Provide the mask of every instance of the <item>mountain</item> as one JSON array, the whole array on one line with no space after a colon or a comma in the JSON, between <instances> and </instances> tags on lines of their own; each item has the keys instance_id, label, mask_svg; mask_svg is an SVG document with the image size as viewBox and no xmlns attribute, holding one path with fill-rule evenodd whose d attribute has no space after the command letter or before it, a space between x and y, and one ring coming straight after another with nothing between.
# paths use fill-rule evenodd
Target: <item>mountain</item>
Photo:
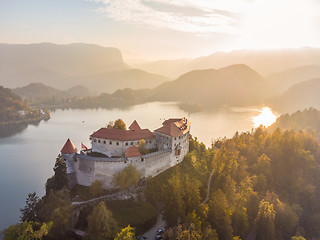
<instances>
[{"instance_id":1,"label":"mountain","mask_svg":"<svg viewBox=\"0 0 320 240\"><path fill-rule=\"evenodd\" d=\"M0 84L10 87L16 87L25 85L31 82L41 82L60 89L65 86L69 87L74 86L78 76L90 75L109 71L113 71L127 69L128 67L123 61L121 53L118 49L103 47L97 45L77 43L66 45L60 45L48 43L42 43L38 44L26 44L22 45L6 44L0 44Z\"/></svg>"},{"instance_id":2,"label":"mountain","mask_svg":"<svg viewBox=\"0 0 320 240\"><path fill-rule=\"evenodd\" d=\"M173 101L192 102L199 103L206 107L210 107L226 105L238 106L243 105L253 105L262 103L269 93L269 87L266 80L248 66L239 64L240 65L233 65L216 70L213 69L192 71L181 76L177 79L173 81L164 83L151 91L151 100L156 101Z\"/></svg>"},{"instance_id":3,"label":"mountain","mask_svg":"<svg viewBox=\"0 0 320 240\"><path fill-rule=\"evenodd\" d=\"M77 85L86 86L90 91L111 93L119 89L130 88L134 89L147 88L152 88L162 83L171 79L157 74L153 74L137 69L130 69L123 61L121 53L118 49L102 47L97 45L85 44L79 44L59 45L48 43L43 43L39 44L19 45L0 44L0 84L12 88L20 87L35 82L39 83L62 90L66 90Z\"/></svg>"},{"instance_id":4,"label":"mountain","mask_svg":"<svg viewBox=\"0 0 320 240\"><path fill-rule=\"evenodd\" d=\"M160 73L163 75L175 78L182 74L193 70L208 69L215 69L224 67L235 64L245 64L251 67L264 76L277 72L280 72L286 69L305 65L320 64L320 49L316 48L304 47L305 48L293 49L265 50L238 50L227 52L216 52L208 56L205 56L193 59L166 60L146 63L137 65L134 67L154 73Z\"/></svg>"},{"instance_id":5,"label":"mountain","mask_svg":"<svg viewBox=\"0 0 320 240\"><path fill-rule=\"evenodd\" d=\"M16 94L25 99L30 100L34 100L49 98L65 98L65 92L61 90L58 90L54 88L47 86L41 83L32 83L24 87L15 88L14 90L15 94Z\"/></svg>"},{"instance_id":6,"label":"mountain","mask_svg":"<svg viewBox=\"0 0 320 240\"><path fill-rule=\"evenodd\" d=\"M306 66L301 66L293 68L288 69L284 71L272 74L267 77L267 79L274 88L273 88L275 92L273 93L281 93L283 92L293 85L300 82L311 79L318 78L320 77L320 65L304 65Z\"/></svg>"},{"instance_id":7,"label":"mountain","mask_svg":"<svg viewBox=\"0 0 320 240\"><path fill-rule=\"evenodd\" d=\"M82 85L87 86L91 90L97 92L102 92L111 93L119 89L130 88L135 90L145 88L153 88L159 85L164 82L172 80L168 78L160 75L155 74L151 74L147 72L137 69L128 69L126 70L116 71L103 73L95 75L87 76L80 78L79 81Z\"/></svg>"},{"instance_id":8,"label":"mountain","mask_svg":"<svg viewBox=\"0 0 320 240\"><path fill-rule=\"evenodd\" d=\"M320 108L320 94L319 96L320 88L320 78L316 78L318 79L313 79L309 80L296 84L291 87L281 95L271 100L271 104L273 108L281 112L292 112L303 109L311 107Z\"/></svg>"}]
</instances>

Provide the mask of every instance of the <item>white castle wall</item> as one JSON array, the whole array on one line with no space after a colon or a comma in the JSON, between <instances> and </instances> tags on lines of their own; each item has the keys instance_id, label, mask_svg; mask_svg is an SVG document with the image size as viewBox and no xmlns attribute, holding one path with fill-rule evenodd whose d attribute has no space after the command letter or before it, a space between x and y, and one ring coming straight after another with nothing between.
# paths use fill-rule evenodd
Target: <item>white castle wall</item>
<instances>
[{"instance_id":1,"label":"white castle wall","mask_svg":"<svg viewBox=\"0 0 320 240\"><path fill-rule=\"evenodd\" d=\"M65 154L62 153L61 155L64 160L66 164L67 170L67 174L72 173L76 172L75 171L75 164L73 160L73 155L74 157L75 153Z\"/></svg>"},{"instance_id":2,"label":"white castle wall","mask_svg":"<svg viewBox=\"0 0 320 240\"><path fill-rule=\"evenodd\" d=\"M120 141L104 139L96 138L92 138L91 142L92 144L92 151L95 152L99 152L104 154L108 156L108 157L119 156L123 156L124 152L130 147L138 145L139 141L140 140L128 141ZM152 139L146 139L146 148L149 149L155 148L157 146L155 137Z\"/></svg>"}]
</instances>

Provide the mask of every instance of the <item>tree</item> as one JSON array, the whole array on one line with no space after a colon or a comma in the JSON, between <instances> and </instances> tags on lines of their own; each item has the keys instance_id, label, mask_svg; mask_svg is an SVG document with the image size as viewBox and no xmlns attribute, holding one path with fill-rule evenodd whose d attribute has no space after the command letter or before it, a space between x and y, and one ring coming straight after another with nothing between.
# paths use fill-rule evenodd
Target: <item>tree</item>
<instances>
[{"instance_id":1,"label":"tree","mask_svg":"<svg viewBox=\"0 0 320 240\"><path fill-rule=\"evenodd\" d=\"M101 196L104 192L104 190L103 190L101 182L99 180L95 180L91 185L89 189L89 194L90 192L91 197L96 197Z\"/></svg>"},{"instance_id":2,"label":"tree","mask_svg":"<svg viewBox=\"0 0 320 240\"><path fill-rule=\"evenodd\" d=\"M36 192L32 192L34 193L29 193L27 198L26 201L26 206L22 209L20 209L21 213L22 213L21 220L22 222L27 221L35 221L37 220L36 211L39 201L39 198L36 194Z\"/></svg>"},{"instance_id":3,"label":"tree","mask_svg":"<svg viewBox=\"0 0 320 240\"><path fill-rule=\"evenodd\" d=\"M113 129L114 128L115 129L119 129L126 130L126 125L122 119L117 119L114 123Z\"/></svg>"},{"instance_id":4,"label":"tree","mask_svg":"<svg viewBox=\"0 0 320 240\"><path fill-rule=\"evenodd\" d=\"M258 228L257 229L257 239L266 240L275 239L275 226L274 224L276 212L275 211L273 205L268 202L264 200L261 200L259 207L257 223Z\"/></svg>"},{"instance_id":5,"label":"tree","mask_svg":"<svg viewBox=\"0 0 320 240\"><path fill-rule=\"evenodd\" d=\"M61 155L59 155L56 159L55 165L53 169L54 171L54 175L50 178L47 180L46 187L46 193L47 195L50 191L51 190L57 191L62 189L63 188L68 186L68 181L66 164Z\"/></svg>"},{"instance_id":6,"label":"tree","mask_svg":"<svg viewBox=\"0 0 320 240\"><path fill-rule=\"evenodd\" d=\"M122 229L121 230L117 235L115 239L116 240L135 240L135 237L134 228L130 227L130 225L128 225L128 226Z\"/></svg>"},{"instance_id":7,"label":"tree","mask_svg":"<svg viewBox=\"0 0 320 240\"><path fill-rule=\"evenodd\" d=\"M294 236L290 238L292 239L290 240L305 240L307 239L301 236Z\"/></svg>"},{"instance_id":8,"label":"tree","mask_svg":"<svg viewBox=\"0 0 320 240\"><path fill-rule=\"evenodd\" d=\"M143 155L148 154L149 152L149 151L146 147L146 141L144 139L140 139L142 140L139 140L138 147L139 152Z\"/></svg>"},{"instance_id":9,"label":"tree","mask_svg":"<svg viewBox=\"0 0 320 240\"><path fill-rule=\"evenodd\" d=\"M163 195L164 201L163 199L164 207L164 211L163 213L164 219L169 227L175 226L179 223L181 219L185 217L185 204L183 200L183 188L182 183L180 177L180 172L176 170L176 173L171 176L168 180L167 184L164 187L164 192L163 190L164 196Z\"/></svg>"},{"instance_id":10,"label":"tree","mask_svg":"<svg viewBox=\"0 0 320 240\"><path fill-rule=\"evenodd\" d=\"M86 232L85 239L88 240L110 240L114 239L118 231L118 226L112 215L111 211L107 209L107 208L104 202L100 202L93 210L91 214L88 217L88 226Z\"/></svg>"},{"instance_id":11,"label":"tree","mask_svg":"<svg viewBox=\"0 0 320 240\"><path fill-rule=\"evenodd\" d=\"M135 167L131 164L126 167L120 172L118 172L113 175L112 183L115 187L119 186L121 191L122 190L129 188L128 187L137 185L138 182L140 178L140 175Z\"/></svg>"},{"instance_id":12,"label":"tree","mask_svg":"<svg viewBox=\"0 0 320 240\"><path fill-rule=\"evenodd\" d=\"M11 225L5 232L4 240L40 240L45 236L47 235L50 229L52 224L50 223L48 224L44 223L41 225L39 222L25 221L21 224Z\"/></svg>"},{"instance_id":13,"label":"tree","mask_svg":"<svg viewBox=\"0 0 320 240\"><path fill-rule=\"evenodd\" d=\"M53 222L52 228L49 234L52 238L62 239L64 238L67 230L69 229L71 222L70 223L71 218L72 206L70 194L67 189L63 189L58 191L52 191L41 200L39 210L37 214L41 222Z\"/></svg>"},{"instance_id":14,"label":"tree","mask_svg":"<svg viewBox=\"0 0 320 240\"><path fill-rule=\"evenodd\" d=\"M231 220L230 215L228 209L228 203L225 195L219 188L217 191L213 193L211 201L209 202L209 206L208 219L212 227L214 227L216 230L220 240L233 240L232 233Z\"/></svg>"},{"instance_id":15,"label":"tree","mask_svg":"<svg viewBox=\"0 0 320 240\"><path fill-rule=\"evenodd\" d=\"M106 128L111 129L119 129L126 130L126 125L122 119L117 119L117 120L113 122L114 121L109 121L109 122L106 126Z\"/></svg>"}]
</instances>

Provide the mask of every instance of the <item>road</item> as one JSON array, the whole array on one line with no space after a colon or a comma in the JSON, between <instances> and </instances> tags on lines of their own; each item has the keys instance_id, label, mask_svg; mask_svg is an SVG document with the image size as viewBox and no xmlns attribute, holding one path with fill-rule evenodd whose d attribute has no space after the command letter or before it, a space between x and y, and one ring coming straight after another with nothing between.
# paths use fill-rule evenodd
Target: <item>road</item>
<instances>
[{"instance_id":1,"label":"road","mask_svg":"<svg viewBox=\"0 0 320 240\"><path fill-rule=\"evenodd\" d=\"M155 239L156 234L158 229L162 228L163 229L164 229L166 224L165 225L165 221L162 218L162 214L159 214L157 220L156 224L150 229L145 233L141 236L143 236L147 237L148 240L152 240Z\"/></svg>"}]
</instances>

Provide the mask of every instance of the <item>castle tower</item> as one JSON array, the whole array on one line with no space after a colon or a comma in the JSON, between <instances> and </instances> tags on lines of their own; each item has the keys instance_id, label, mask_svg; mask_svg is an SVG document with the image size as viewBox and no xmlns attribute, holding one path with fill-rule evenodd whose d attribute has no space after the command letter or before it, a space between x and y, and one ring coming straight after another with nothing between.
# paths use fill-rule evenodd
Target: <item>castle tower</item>
<instances>
[{"instance_id":1,"label":"castle tower","mask_svg":"<svg viewBox=\"0 0 320 240\"><path fill-rule=\"evenodd\" d=\"M77 149L70 139L68 139L65 144L61 150L61 154L66 163L67 169L67 174L75 172L75 169L73 157L77 151Z\"/></svg>"},{"instance_id":2,"label":"castle tower","mask_svg":"<svg viewBox=\"0 0 320 240\"><path fill-rule=\"evenodd\" d=\"M69 188L73 188L77 182L76 177L75 163L73 158L76 153L77 153L77 149L70 139L68 139L65 144L61 150L61 155L64 160L66 164L67 169L68 181Z\"/></svg>"}]
</instances>

